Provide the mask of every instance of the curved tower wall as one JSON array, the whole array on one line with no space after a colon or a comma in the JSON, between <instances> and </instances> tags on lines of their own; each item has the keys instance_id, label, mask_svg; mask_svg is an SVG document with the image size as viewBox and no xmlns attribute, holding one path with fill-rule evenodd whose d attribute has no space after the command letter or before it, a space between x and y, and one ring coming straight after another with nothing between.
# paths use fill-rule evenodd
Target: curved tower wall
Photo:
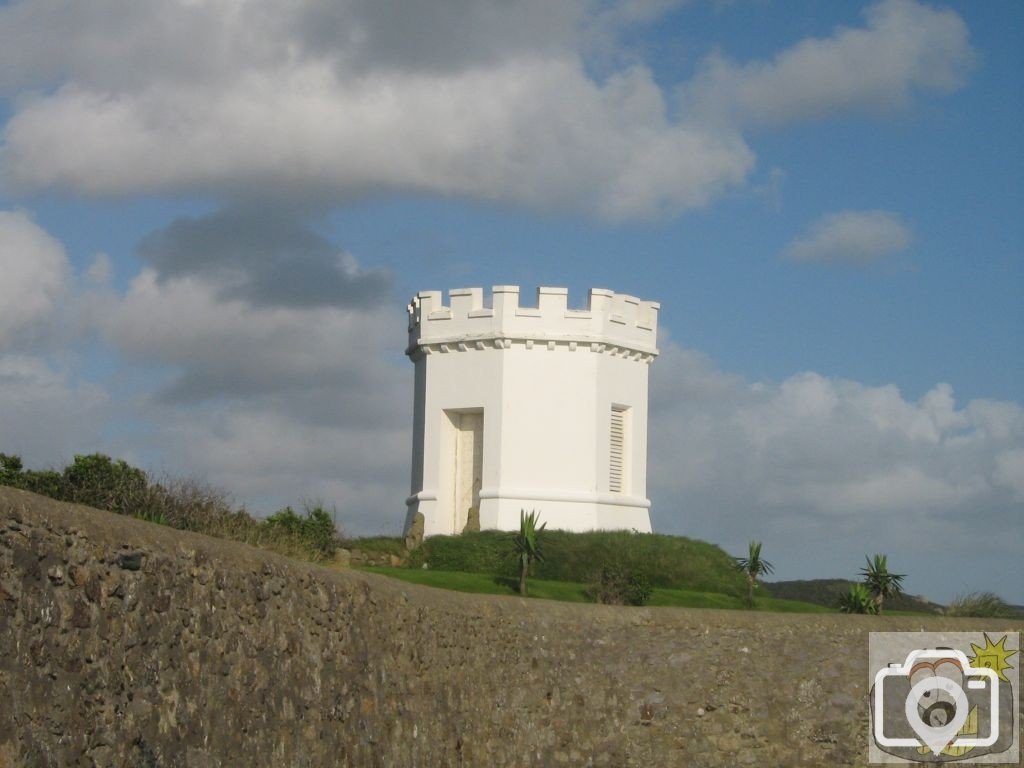
<instances>
[{"instance_id":1,"label":"curved tower wall","mask_svg":"<svg viewBox=\"0 0 1024 768\"><path fill-rule=\"evenodd\" d=\"M439 291L422 291L409 304L409 345L406 351L415 365L414 436L411 495L408 500L407 530L422 513L425 535L459 533L468 528L518 530L520 510L537 510L548 527L578 531L605 529L651 530L646 485L648 366L656 355L657 303L602 289L591 289L586 309L568 309L566 289L541 287L534 307L520 306L518 286L495 286L487 303L481 288L451 290L446 306Z\"/></svg>"}]
</instances>

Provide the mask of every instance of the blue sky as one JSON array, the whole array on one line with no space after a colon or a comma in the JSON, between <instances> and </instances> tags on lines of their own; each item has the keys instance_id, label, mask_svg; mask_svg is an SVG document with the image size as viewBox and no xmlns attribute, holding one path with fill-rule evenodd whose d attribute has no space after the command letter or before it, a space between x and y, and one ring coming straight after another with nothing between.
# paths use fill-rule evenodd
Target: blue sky
<instances>
[{"instance_id":1,"label":"blue sky","mask_svg":"<svg viewBox=\"0 0 1024 768\"><path fill-rule=\"evenodd\" d=\"M22 454L32 466L60 464L77 452L105 450L160 472L200 475L259 512L306 497L334 504L351 532L397 531L408 481L411 368L403 359L404 303L418 289L503 284L568 286L576 302L594 285L661 301L662 354L652 369L650 493L656 530L700 536L738 553L750 538L763 539L781 578L854 576L867 552L886 551L913 591L941 600L971 589L991 589L1024 603L1020 540L1024 540L1024 135L1024 7L1012 1L987 3L600 2L434 2L429 13L389 2L106 3L0 2L0 450Z\"/></svg>"}]
</instances>

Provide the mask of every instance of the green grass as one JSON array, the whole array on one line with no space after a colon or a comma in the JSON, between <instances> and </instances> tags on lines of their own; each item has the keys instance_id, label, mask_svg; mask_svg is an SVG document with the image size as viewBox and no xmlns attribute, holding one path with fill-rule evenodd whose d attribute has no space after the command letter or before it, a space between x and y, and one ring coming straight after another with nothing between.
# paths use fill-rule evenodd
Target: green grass
<instances>
[{"instance_id":1,"label":"green grass","mask_svg":"<svg viewBox=\"0 0 1024 768\"><path fill-rule=\"evenodd\" d=\"M412 583L457 591L481 594L516 595L518 582L514 577L490 574L403 568L367 567L360 569ZM746 609L742 599L736 596L718 593L656 587L648 605L700 608ZM531 578L529 582L530 597L571 602L591 602L586 595L587 584L575 582ZM825 613L834 612L824 607L802 602L769 598L757 598L755 610L806 613Z\"/></svg>"},{"instance_id":2,"label":"green grass","mask_svg":"<svg viewBox=\"0 0 1024 768\"><path fill-rule=\"evenodd\" d=\"M456 591L480 594L518 595L518 580L512 577L491 574L373 566L367 566L359 569L383 575L407 582ZM587 602L584 592L585 585L576 583L545 580L531 578L529 582L530 597L558 600L570 602Z\"/></svg>"},{"instance_id":3,"label":"green grass","mask_svg":"<svg viewBox=\"0 0 1024 768\"><path fill-rule=\"evenodd\" d=\"M376 552L395 555L401 557L406 555L404 539L400 537L388 536L367 537L343 540L342 544L345 548L360 550L366 552Z\"/></svg>"},{"instance_id":4,"label":"green grass","mask_svg":"<svg viewBox=\"0 0 1024 768\"><path fill-rule=\"evenodd\" d=\"M741 597L745 589L744 578L735 570L733 558L716 545L685 537L612 531L580 533L553 530L543 532L542 543L545 560L535 565L534 575L538 580L571 582L586 584L595 582L602 567L615 564L631 571L645 574L654 587L721 593ZM431 536L410 555L409 567L418 570L425 563L434 571L454 571L514 577L518 573L512 532L484 531L456 536Z\"/></svg>"},{"instance_id":5,"label":"green grass","mask_svg":"<svg viewBox=\"0 0 1024 768\"><path fill-rule=\"evenodd\" d=\"M667 606L701 608L712 608L748 610L744 600L735 596L718 593L676 589L656 588L648 604L652 606ZM757 597L754 610L797 613L834 613L835 611L825 607L805 602L764 597Z\"/></svg>"}]
</instances>

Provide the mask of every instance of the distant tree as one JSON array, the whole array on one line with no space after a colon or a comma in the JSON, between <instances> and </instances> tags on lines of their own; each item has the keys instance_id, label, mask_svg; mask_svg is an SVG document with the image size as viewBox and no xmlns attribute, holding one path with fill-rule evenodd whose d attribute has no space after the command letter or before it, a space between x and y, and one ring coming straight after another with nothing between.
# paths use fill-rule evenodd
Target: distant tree
<instances>
[{"instance_id":1,"label":"distant tree","mask_svg":"<svg viewBox=\"0 0 1024 768\"><path fill-rule=\"evenodd\" d=\"M871 592L864 584L850 584L849 590L839 596L838 605L840 612L851 614L877 614L878 609Z\"/></svg>"},{"instance_id":2,"label":"distant tree","mask_svg":"<svg viewBox=\"0 0 1024 768\"><path fill-rule=\"evenodd\" d=\"M3 484L12 484L5 481L15 479L22 474L23 468L23 463L20 456L0 453L0 481Z\"/></svg>"},{"instance_id":3,"label":"distant tree","mask_svg":"<svg viewBox=\"0 0 1024 768\"><path fill-rule=\"evenodd\" d=\"M744 574L747 580L748 591L747 596L747 604L752 607L754 603L754 594L759 578L773 573L773 565L761 557L762 542L751 541L748 550L748 556L735 558L735 568Z\"/></svg>"},{"instance_id":4,"label":"distant tree","mask_svg":"<svg viewBox=\"0 0 1024 768\"><path fill-rule=\"evenodd\" d=\"M884 600L902 593L902 581L906 575L891 573L887 567L887 555L875 554L873 559L866 557L867 567L861 569L861 573L864 578L864 584L871 594L878 613L882 614Z\"/></svg>"},{"instance_id":5,"label":"distant tree","mask_svg":"<svg viewBox=\"0 0 1024 768\"><path fill-rule=\"evenodd\" d=\"M522 596L527 596L527 580L531 564L535 561L540 562L544 560L541 548L541 535L546 527L546 523L536 526L540 519L536 510L526 515L525 510L521 510L520 530L514 538L514 544L520 566L519 591Z\"/></svg>"},{"instance_id":6,"label":"distant tree","mask_svg":"<svg viewBox=\"0 0 1024 768\"><path fill-rule=\"evenodd\" d=\"M66 492L65 483L61 474L52 470L25 470L20 456L0 453L0 485L7 485L58 499L65 500Z\"/></svg>"},{"instance_id":7,"label":"distant tree","mask_svg":"<svg viewBox=\"0 0 1024 768\"><path fill-rule=\"evenodd\" d=\"M73 463L63 470L63 493L65 500L125 514L136 514L145 497L148 481L146 474L140 469L133 467L123 460L114 460L105 454L96 453L88 455L75 455Z\"/></svg>"}]
</instances>

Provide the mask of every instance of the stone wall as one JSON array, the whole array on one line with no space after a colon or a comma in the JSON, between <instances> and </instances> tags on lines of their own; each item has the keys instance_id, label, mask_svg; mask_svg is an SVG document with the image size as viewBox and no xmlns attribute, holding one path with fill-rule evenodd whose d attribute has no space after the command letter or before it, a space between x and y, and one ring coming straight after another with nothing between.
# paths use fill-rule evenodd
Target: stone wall
<instances>
[{"instance_id":1,"label":"stone wall","mask_svg":"<svg viewBox=\"0 0 1024 768\"><path fill-rule=\"evenodd\" d=\"M612 608L451 593L287 560L259 550L0 488L0 766L31 766L717 766L863 765L866 759L866 642L869 629L1021 629L1021 622L916 618L765 614L706 610Z\"/></svg>"}]
</instances>

